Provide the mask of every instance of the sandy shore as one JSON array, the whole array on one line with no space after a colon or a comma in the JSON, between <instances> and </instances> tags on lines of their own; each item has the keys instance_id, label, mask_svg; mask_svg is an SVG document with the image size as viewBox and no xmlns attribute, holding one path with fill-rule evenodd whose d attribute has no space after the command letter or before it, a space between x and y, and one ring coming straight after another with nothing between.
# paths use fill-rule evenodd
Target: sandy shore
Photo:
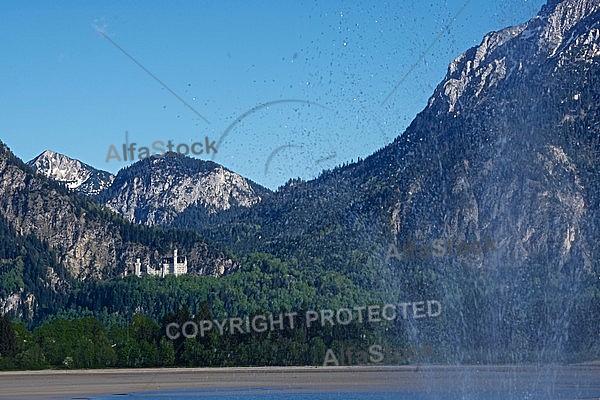
<instances>
[{"instance_id":1,"label":"sandy shore","mask_svg":"<svg viewBox=\"0 0 600 400\"><path fill-rule=\"evenodd\" d=\"M23 399L46 399L84 397L88 395L105 395L162 390L191 389L249 390L267 388L290 392L356 391L427 392L500 391L504 388L511 391L547 389L549 384L557 390L571 390L582 386L600 392L600 364L557 366L412 366L300 367L228 368L188 368L80 370L0 372L0 398Z\"/></svg>"}]
</instances>

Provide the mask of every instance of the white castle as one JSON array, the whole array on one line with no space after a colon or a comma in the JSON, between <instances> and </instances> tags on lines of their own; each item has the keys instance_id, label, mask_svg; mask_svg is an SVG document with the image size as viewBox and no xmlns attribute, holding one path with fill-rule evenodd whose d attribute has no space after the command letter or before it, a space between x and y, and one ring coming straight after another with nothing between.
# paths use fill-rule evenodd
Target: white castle
<instances>
[{"instance_id":1,"label":"white castle","mask_svg":"<svg viewBox=\"0 0 600 400\"><path fill-rule=\"evenodd\" d=\"M173 275L177 276L187 274L188 269L187 264L187 258L184 256L178 256L178 250L174 248L173 257L167 257L162 259L161 267L155 269L148 264L144 267L145 271L142 271L142 267L140 259L138 257L132 269L131 266L124 271L123 276L134 275L140 277L144 274L148 275L164 277L167 275Z\"/></svg>"}]
</instances>

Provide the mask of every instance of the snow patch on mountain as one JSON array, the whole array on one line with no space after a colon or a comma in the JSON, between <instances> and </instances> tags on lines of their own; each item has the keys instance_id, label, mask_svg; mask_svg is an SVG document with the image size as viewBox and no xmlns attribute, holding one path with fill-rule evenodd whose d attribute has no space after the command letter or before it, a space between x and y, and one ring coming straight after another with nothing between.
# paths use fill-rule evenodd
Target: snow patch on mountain
<instances>
[{"instance_id":1,"label":"snow patch on mountain","mask_svg":"<svg viewBox=\"0 0 600 400\"><path fill-rule=\"evenodd\" d=\"M80 161L50 150L46 150L38 156L27 163L31 167L37 172L56 181L64 183L69 189L83 193L87 195L94 195L105 189L111 185L114 179L113 175L107 172L96 169Z\"/></svg>"}]
</instances>

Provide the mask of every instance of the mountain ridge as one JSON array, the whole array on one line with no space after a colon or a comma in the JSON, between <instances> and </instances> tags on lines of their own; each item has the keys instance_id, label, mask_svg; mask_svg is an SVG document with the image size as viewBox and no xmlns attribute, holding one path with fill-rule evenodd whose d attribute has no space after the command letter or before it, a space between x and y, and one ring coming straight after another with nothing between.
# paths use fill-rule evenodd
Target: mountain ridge
<instances>
[{"instance_id":1,"label":"mountain ridge","mask_svg":"<svg viewBox=\"0 0 600 400\"><path fill-rule=\"evenodd\" d=\"M260 235L260 250L277 252L282 243L294 254L308 247L313 257L328 253L326 238L373 256L383 268L387 245L400 237L413 237L418 240L448 236L476 240L486 235L496 238L504 248L497 254L473 259L473 267L491 269L511 265L537 264L560 260L561 268L578 258L586 271L592 271L594 255L600 251L592 238L593 228L582 216L589 212L592 220L598 221L598 201L593 171L598 169L598 139L594 135L600 122L596 108L598 73L598 1L564 1L543 8L539 15L524 24L486 35L481 44L464 52L450 66L447 75L434 91L427 106L394 142L359 162L327 171L315 180L283 187L270 198L243 214L239 229L220 224L202 230L204 234L224 245L234 240L224 231L239 232L243 225L261 226L247 236ZM566 32L579 34L561 46L556 40L542 52L538 52L540 39L526 29L536 26L534 33L556 38ZM573 10L577 12L574 24L553 23ZM521 208L520 201L529 206L508 224L502 220ZM543 204L547 212L557 213L553 222L534 206ZM454 81L462 76L460 93L451 91ZM235 248L244 253L254 247L238 242ZM512 70L502 67L508 62L517 67ZM573 115L572 109L581 109L584 115ZM338 261L339 267L348 273L349 267ZM563 246L576 233L573 245ZM554 193L556 185L563 188L563 193ZM574 215L579 222L568 226ZM561 230L553 226L560 220ZM520 198L522 189L528 196ZM497 202L501 199L512 207Z\"/></svg>"},{"instance_id":2,"label":"mountain ridge","mask_svg":"<svg viewBox=\"0 0 600 400\"><path fill-rule=\"evenodd\" d=\"M62 154L47 150L26 164L41 174L65 185L70 189L88 196L103 205L120 214L130 221L150 226L170 226L177 220L179 225L185 226L186 215L190 214L197 218L209 219L215 214L235 208L248 208L273 193L268 189L214 162L195 159L171 152L162 157L153 156L135 163L118 171L117 175L96 169L86 164Z\"/></svg>"},{"instance_id":3,"label":"mountain ridge","mask_svg":"<svg viewBox=\"0 0 600 400\"><path fill-rule=\"evenodd\" d=\"M26 163L36 171L51 179L64 183L68 188L86 195L96 195L111 185L115 177L111 174L105 171L99 170L91 166L80 161L50 150L45 150L38 156Z\"/></svg>"},{"instance_id":4,"label":"mountain ridge","mask_svg":"<svg viewBox=\"0 0 600 400\"><path fill-rule=\"evenodd\" d=\"M124 216L131 221L151 226L156 225L168 226L186 211L202 214L204 218L209 218L213 215L234 208L247 208L263 200L271 191L245 178L214 162L195 159L183 156L176 153L168 153L163 157L152 156L119 171L112 185L96 196L96 200Z\"/></svg>"},{"instance_id":5,"label":"mountain ridge","mask_svg":"<svg viewBox=\"0 0 600 400\"><path fill-rule=\"evenodd\" d=\"M319 178L306 182L294 180L248 207L233 207L211 215L195 215L190 206L172 221L198 230L210 244L241 257L263 252L280 264L306 273L316 271L311 283L339 303L363 301L343 292L344 285L368 288L378 300L393 302L419 297L436 298L444 305L444 323L419 329L414 326L392 325L394 335L411 341L426 333L448 348L458 349L457 361L466 353L487 349L483 359L510 362L528 357L512 349L535 342L529 351L561 354L581 337L591 345L598 309L595 305L599 273L597 228L600 224L600 183L597 178L600 129L600 63L598 59L598 2L567 0L550 4L527 23L484 36L481 44L466 51L449 66L448 72L429 99L428 105L392 143L359 162L322 172ZM390 243L425 242L444 237L469 242L492 238L498 251L444 259L415 257L409 260L385 259ZM8 211L15 227L31 227L31 221L21 225L19 209L37 201L16 198L16 208L0 191L0 209ZM258 259L249 268L269 270L269 262ZM574 24L560 23L562 15L576 12ZM272 273L273 280L288 285L282 274ZM49 224L40 220L37 233ZM188 161L173 158L174 165Z\"/></svg>"},{"instance_id":6,"label":"mountain ridge","mask_svg":"<svg viewBox=\"0 0 600 400\"><path fill-rule=\"evenodd\" d=\"M58 260L75 279L101 279L117 275L126 265L139 257L146 263L161 259L176 247L186 252L191 272L219 275L234 267L235 263L221 252L207 245L200 236L183 231L170 233L160 229L151 229L129 223L119 216L82 195L72 192L61 184L34 171L15 156L5 144L0 143L0 205L3 215L20 236L33 235L48 243L58 256Z\"/></svg>"}]
</instances>

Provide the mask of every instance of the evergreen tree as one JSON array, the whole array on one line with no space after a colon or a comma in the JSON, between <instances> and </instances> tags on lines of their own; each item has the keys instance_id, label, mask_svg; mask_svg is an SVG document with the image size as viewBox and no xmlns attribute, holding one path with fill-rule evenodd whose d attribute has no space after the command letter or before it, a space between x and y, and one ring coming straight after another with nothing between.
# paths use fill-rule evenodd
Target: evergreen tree
<instances>
[{"instance_id":1,"label":"evergreen tree","mask_svg":"<svg viewBox=\"0 0 600 400\"><path fill-rule=\"evenodd\" d=\"M7 315L3 315L0 319L0 357L7 357L11 358L15 356L17 351L17 342L15 333L13 325L10 319Z\"/></svg>"}]
</instances>

